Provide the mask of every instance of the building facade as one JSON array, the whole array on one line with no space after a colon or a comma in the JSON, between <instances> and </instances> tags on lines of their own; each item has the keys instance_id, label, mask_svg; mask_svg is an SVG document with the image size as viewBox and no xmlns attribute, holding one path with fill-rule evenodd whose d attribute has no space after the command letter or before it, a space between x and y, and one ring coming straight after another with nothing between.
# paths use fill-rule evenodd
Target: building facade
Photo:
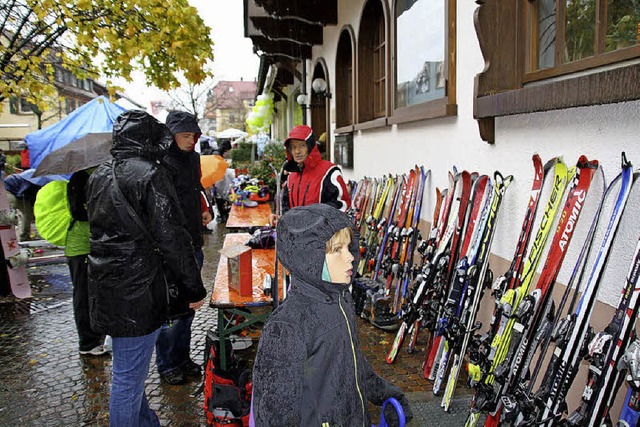
<instances>
[{"instance_id":1,"label":"building facade","mask_svg":"<svg viewBox=\"0 0 640 427\"><path fill-rule=\"evenodd\" d=\"M607 185L619 174L622 151L632 163L640 165L640 13L631 2L567 2L560 0L528 1L464 0L330 0L309 2L245 0L245 35L253 40L255 50L264 56L257 91L270 90L278 95L278 116L274 122L274 138L284 140L285 130L295 124L301 103L304 120L317 130L328 129L331 159L343 165L343 172L349 179L405 173L417 163L431 170L421 216L426 230L435 206L435 188L448 188L448 174L453 168L491 175L496 171L516 177L505 195L492 248L492 268L496 276L508 270L528 202L533 172L531 157L536 153L545 161L560 155L568 165L574 165L581 154L601 162ZM610 321L630 260L624 256L611 258L608 270L617 276L602 282L594 321L597 331ZM557 280L566 285L589 224L583 221ZM619 238L631 256L638 236L620 234ZM628 209L640 209L639 197L630 197ZM486 320L492 310L487 299L481 307ZM584 382L578 378L573 384L583 388ZM550 194L546 185L542 196Z\"/></svg>"}]
</instances>

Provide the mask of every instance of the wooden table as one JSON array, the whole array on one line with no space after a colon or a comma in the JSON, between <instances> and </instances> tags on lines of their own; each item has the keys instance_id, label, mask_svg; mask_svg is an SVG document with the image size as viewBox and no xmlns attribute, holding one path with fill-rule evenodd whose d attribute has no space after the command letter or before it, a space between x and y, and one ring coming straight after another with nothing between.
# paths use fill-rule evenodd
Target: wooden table
<instances>
[{"instance_id":1,"label":"wooden table","mask_svg":"<svg viewBox=\"0 0 640 427\"><path fill-rule=\"evenodd\" d=\"M255 207L244 207L233 204L229 213L226 225L227 228L233 228L248 229L252 227L261 227L269 224L269 218L272 212L269 203L260 203Z\"/></svg>"},{"instance_id":2,"label":"wooden table","mask_svg":"<svg viewBox=\"0 0 640 427\"><path fill-rule=\"evenodd\" d=\"M248 313L240 308L263 307L270 307L273 303L273 299L264 295L263 288L264 278L266 274L273 276L275 263L275 249L252 249L252 259L253 291L251 296L242 296L233 289L229 289L227 261L227 257L221 254L215 279L214 286L210 301L210 306L218 310L218 334L220 341L220 348L224 349L225 342L232 333L239 331L253 324L265 322L270 313L270 310L262 314ZM225 236L223 247L227 247L236 244L243 244L252 237L247 233L230 233ZM234 326L228 325L224 316L225 312L241 316L246 320L239 324ZM226 368L225 352L220 350L220 363L222 370ZM279 277L279 289L278 294L281 301L282 289L282 281Z\"/></svg>"}]
</instances>

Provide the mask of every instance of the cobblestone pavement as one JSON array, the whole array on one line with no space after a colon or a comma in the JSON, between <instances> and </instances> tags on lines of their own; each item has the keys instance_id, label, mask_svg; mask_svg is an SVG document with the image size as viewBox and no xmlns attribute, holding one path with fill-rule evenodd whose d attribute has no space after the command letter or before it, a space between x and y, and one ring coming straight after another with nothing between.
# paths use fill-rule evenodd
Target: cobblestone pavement
<instances>
[{"instance_id":1,"label":"cobblestone pavement","mask_svg":"<svg viewBox=\"0 0 640 427\"><path fill-rule=\"evenodd\" d=\"M0 426L108 426L109 395L111 372L111 359L109 355L97 357L79 355L71 301L72 290L66 263L29 268L29 274L35 296L29 300L13 302L10 298L0 300ZM359 330L361 345L370 362L382 376L399 385L408 394L416 416L411 426L436 425L463 425L465 413L469 400L469 391L461 387L451 413L444 413L439 407L439 399L432 396L429 383L422 377L421 365L424 355L424 344L419 341L414 355L401 351L395 364L389 365L383 360L394 335L374 328L366 321L360 319ZM194 396L200 385L200 380L196 379L184 385L172 386L161 383L153 359L146 389L152 408L156 410L163 426L206 426L202 407L203 395ZM192 357L197 363L203 363L205 332L216 326L215 310L204 306L196 315L193 326ZM212 284L218 259L218 251L223 239L224 227L219 226L213 233L205 236L205 264L202 277L209 288ZM247 350L239 354L250 358L253 351Z\"/></svg>"}]
</instances>

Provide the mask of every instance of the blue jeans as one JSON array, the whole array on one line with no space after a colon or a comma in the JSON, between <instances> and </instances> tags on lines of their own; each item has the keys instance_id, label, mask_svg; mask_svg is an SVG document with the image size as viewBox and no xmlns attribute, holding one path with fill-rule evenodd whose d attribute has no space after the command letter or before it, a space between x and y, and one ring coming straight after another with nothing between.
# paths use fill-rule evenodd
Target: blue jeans
<instances>
[{"instance_id":1,"label":"blue jeans","mask_svg":"<svg viewBox=\"0 0 640 427\"><path fill-rule=\"evenodd\" d=\"M156 344L156 361L159 374L166 374L181 368L185 364L190 361L190 353L191 327L195 314L193 313L185 317L172 320L162 325ZM203 253L201 249L194 253L199 270L203 264Z\"/></svg>"},{"instance_id":2,"label":"blue jeans","mask_svg":"<svg viewBox=\"0 0 640 427\"><path fill-rule=\"evenodd\" d=\"M135 427L160 426L158 418L154 411L149 406L145 391L145 381L148 375L154 345L161 329L157 330L148 335L136 337L113 337L112 382L110 401L110 427Z\"/></svg>"},{"instance_id":3,"label":"blue jeans","mask_svg":"<svg viewBox=\"0 0 640 427\"><path fill-rule=\"evenodd\" d=\"M162 325L156 344L156 355L157 369L159 374L165 374L181 368L186 363L190 360L190 355L191 325L194 318L194 313L186 317L175 319Z\"/></svg>"}]
</instances>

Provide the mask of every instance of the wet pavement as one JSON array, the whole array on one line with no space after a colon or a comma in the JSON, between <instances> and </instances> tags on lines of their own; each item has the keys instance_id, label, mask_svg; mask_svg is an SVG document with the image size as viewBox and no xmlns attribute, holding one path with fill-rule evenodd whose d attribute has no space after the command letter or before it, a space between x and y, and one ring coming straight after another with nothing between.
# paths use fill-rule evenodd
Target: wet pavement
<instances>
[{"instance_id":1,"label":"wet pavement","mask_svg":"<svg viewBox=\"0 0 640 427\"><path fill-rule=\"evenodd\" d=\"M0 298L0 426L108 426L109 393L111 377L111 356L82 356L78 354L76 329L73 318L72 289L66 264L55 264L46 266L29 267L28 271L35 297L18 302L10 298ZM422 377L421 363L424 358L424 343L419 340L414 355L401 350L395 363L389 366L385 361L385 355L395 335L375 328L363 319L359 319L359 334L362 348L374 368L385 378L401 387L407 394L416 415L410 426L464 425L471 392L462 384L459 388L450 413L443 412L439 406L439 398L432 395L430 383ZM195 379L184 385L170 386L162 383L155 369L154 356L145 389L151 406L157 413L163 426L205 426L202 394L196 395L201 379ZM202 365L206 331L217 326L215 309L206 306L196 313L193 325L192 359ZM205 262L202 273L205 284L209 289L213 283L225 229L221 224L211 234L205 235ZM252 348L238 353L242 357L250 360L256 343Z\"/></svg>"}]
</instances>

